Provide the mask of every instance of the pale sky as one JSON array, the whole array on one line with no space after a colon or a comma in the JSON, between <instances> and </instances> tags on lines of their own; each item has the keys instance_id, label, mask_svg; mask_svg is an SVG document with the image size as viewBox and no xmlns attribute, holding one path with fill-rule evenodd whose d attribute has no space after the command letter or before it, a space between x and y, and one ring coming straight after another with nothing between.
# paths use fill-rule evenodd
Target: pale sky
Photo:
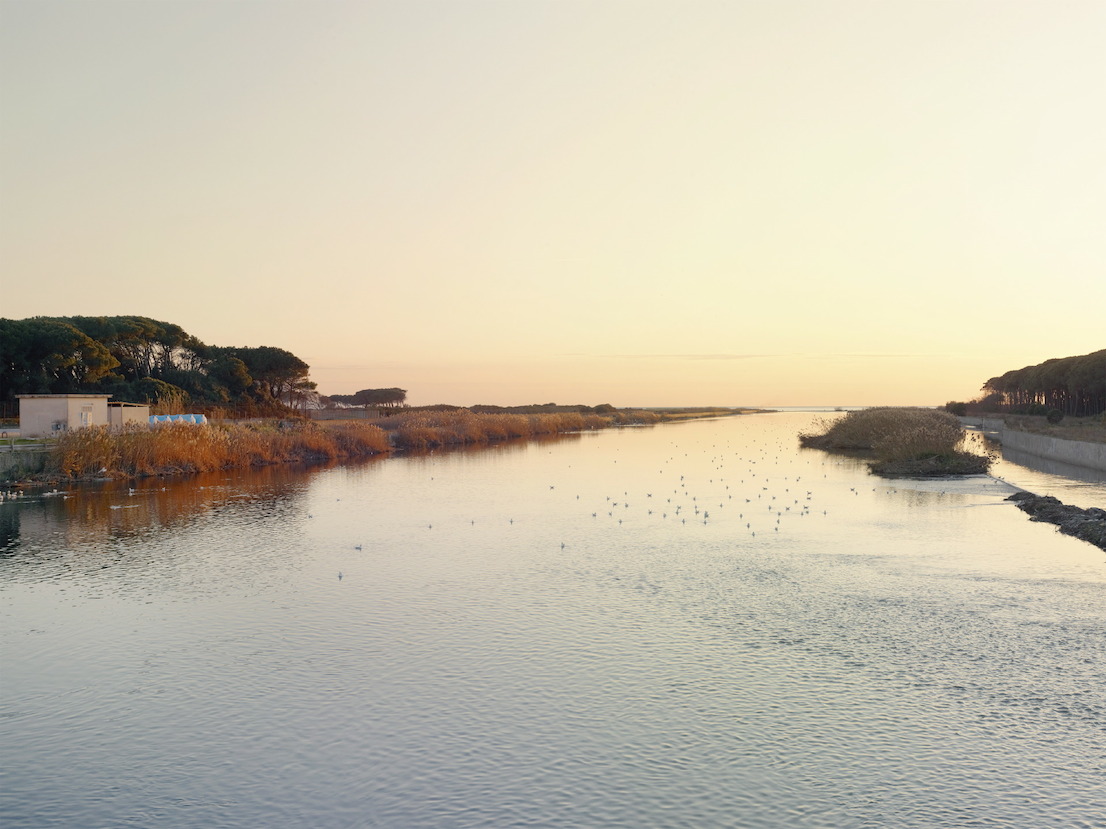
<instances>
[{"instance_id":1,"label":"pale sky","mask_svg":"<svg viewBox=\"0 0 1106 829\"><path fill-rule=\"evenodd\" d=\"M1106 1L929 0L702 0L203 1L0 0L0 317L137 314L173 322L212 345L278 345L307 360L323 394L402 386L413 403L612 403L616 405L936 404L973 397L986 379L1011 368L1106 348Z\"/></svg>"}]
</instances>

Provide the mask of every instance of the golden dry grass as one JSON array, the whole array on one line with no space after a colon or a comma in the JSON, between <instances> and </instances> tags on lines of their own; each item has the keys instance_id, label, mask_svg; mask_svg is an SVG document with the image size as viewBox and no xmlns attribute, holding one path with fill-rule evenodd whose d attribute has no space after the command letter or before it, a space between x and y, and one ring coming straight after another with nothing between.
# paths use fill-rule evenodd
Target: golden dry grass
<instances>
[{"instance_id":1,"label":"golden dry grass","mask_svg":"<svg viewBox=\"0 0 1106 829\"><path fill-rule=\"evenodd\" d=\"M542 414L475 413L463 410L401 412L368 422L362 421L310 421L210 422L205 425L184 424L136 425L120 429L98 427L75 430L61 435L52 451L50 471L72 478L106 476L141 476L179 472L202 472L235 467L363 456L399 450L421 450L480 444L513 439L523 439L637 423L657 422L660 418L652 413L621 411L605 415L566 412Z\"/></svg>"},{"instance_id":2,"label":"golden dry grass","mask_svg":"<svg viewBox=\"0 0 1106 829\"><path fill-rule=\"evenodd\" d=\"M337 428L324 429L312 424L298 424L289 429L274 424L162 424L155 427L136 425L114 430L107 427L95 427L71 431L60 436L52 452L50 468L68 477L107 475L141 476L174 472L196 472L282 462L317 460L390 452L392 446L383 430L369 424L344 424Z\"/></svg>"},{"instance_id":3,"label":"golden dry grass","mask_svg":"<svg viewBox=\"0 0 1106 829\"><path fill-rule=\"evenodd\" d=\"M402 412L380 418L374 422L389 433L396 448L408 450L423 450L449 446L459 446L604 428L616 424L614 417L573 413L527 414L475 413L467 410Z\"/></svg>"},{"instance_id":4,"label":"golden dry grass","mask_svg":"<svg viewBox=\"0 0 1106 829\"><path fill-rule=\"evenodd\" d=\"M956 417L943 411L909 407L877 407L858 411L853 411L834 421L820 420L816 424L820 431L800 434L800 440L804 446L841 451L855 451L876 450L880 445L887 451L899 453L905 451L925 451L927 447L937 452L954 450L963 437L963 431Z\"/></svg>"}]
</instances>

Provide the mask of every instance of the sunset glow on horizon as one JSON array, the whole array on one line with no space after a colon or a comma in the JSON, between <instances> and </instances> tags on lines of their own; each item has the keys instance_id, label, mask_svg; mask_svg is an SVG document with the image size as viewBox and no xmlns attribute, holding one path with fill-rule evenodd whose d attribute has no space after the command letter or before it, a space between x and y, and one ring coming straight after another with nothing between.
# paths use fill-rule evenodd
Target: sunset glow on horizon
<instances>
[{"instance_id":1,"label":"sunset glow on horizon","mask_svg":"<svg viewBox=\"0 0 1106 829\"><path fill-rule=\"evenodd\" d=\"M175 323L210 345L279 345L305 360L323 395L397 385L413 404L611 403L617 406L935 405L972 398L987 379L1013 368L1106 348L1106 2L870 0L771 2L620 2L459 0L451 2L5 0L0 6L0 317L138 314Z\"/></svg>"}]
</instances>

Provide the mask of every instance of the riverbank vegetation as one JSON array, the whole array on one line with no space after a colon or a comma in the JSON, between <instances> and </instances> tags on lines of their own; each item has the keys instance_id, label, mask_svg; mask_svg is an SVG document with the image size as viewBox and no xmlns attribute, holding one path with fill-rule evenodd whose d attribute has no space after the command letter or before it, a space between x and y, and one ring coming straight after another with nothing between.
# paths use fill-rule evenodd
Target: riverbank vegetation
<instances>
[{"instance_id":1,"label":"riverbank vegetation","mask_svg":"<svg viewBox=\"0 0 1106 829\"><path fill-rule=\"evenodd\" d=\"M507 414L481 413L462 409L454 411L426 411L404 412L378 419L374 422L388 433L394 446L403 450L422 450L450 446L478 444L556 434L600 429L632 422L643 424L656 422L660 419L644 412L634 414L618 412L608 416L565 412L542 414Z\"/></svg>"},{"instance_id":2,"label":"riverbank vegetation","mask_svg":"<svg viewBox=\"0 0 1106 829\"><path fill-rule=\"evenodd\" d=\"M166 424L155 427L130 426L119 429L98 426L63 433L50 451L47 472L67 478L138 477L153 475L214 471L220 469L300 461L311 461L371 455L391 451L392 446L386 433L378 427L363 423L344 423L327 427L304 423L288 426L278 421L257 423L194 424Z\"/></svg>"},{"instance_id":3,"label":"riverbank vegetation","mask_svg":"<svg viewBox=\"0 0 1106 829\"><path fill-rule=\"evenodd\" d=\"M171 424L118 428L94 427L64 432L49 449L48 476L69 478L142 477L291 462L309 462L408 451L421 451L447 447L475 445L629 425L645 425L663 421L657 413L637 410L617 410L605 415L559 412L544 414L491 414L452 408L403 411L371 421L264 420L247 422L218 422L205 425Z\"/></svg>"},{"instance_id":4,"label":"riverbank vegetation","mask_svg":"<svg viewBox=\"0 0 1106 829\"><path fill-rule=\"evenodd\" d=\"M956 417L946 412L921 408L878 407L849 413L834 421L821 420L818 424L819 431L799 434L801 446L871 458L869 466L874 473L888 477L916 477L979 474L986 473L992 458L963 450L966 434Z\"/></svg>"},{"instance_id":5,"label":"riverbank vegetation","mask_svg":"<svg viewBox=\"0 0 1106 829\"><path fill-rule=\"evenodd\" d=\"M706 418L725 417L742 414L766 413L773 410L746 408L695 407L691 408L652 408L648 410L660 416L666 421L696 420Z\"/></svg>"}]
</instances>

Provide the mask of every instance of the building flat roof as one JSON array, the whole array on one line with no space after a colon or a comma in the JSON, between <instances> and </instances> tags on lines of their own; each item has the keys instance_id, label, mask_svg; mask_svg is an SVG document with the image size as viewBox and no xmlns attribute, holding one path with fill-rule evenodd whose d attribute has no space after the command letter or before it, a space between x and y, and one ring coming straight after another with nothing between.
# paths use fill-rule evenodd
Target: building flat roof
<instances>
[{"instance_id":1,"label":"building flat roof","mask_svg":"<svg viewBox=\"0 0 1106 829\"><path fill-rule=\"evenodd\" d=\"M107 399L113 396L109 394L83 394L79 393L69 394L53 394L45 393L43 394L18 394L14 396L19 399L50 398L88 398Z\"/></svg>"}]
</instances>

